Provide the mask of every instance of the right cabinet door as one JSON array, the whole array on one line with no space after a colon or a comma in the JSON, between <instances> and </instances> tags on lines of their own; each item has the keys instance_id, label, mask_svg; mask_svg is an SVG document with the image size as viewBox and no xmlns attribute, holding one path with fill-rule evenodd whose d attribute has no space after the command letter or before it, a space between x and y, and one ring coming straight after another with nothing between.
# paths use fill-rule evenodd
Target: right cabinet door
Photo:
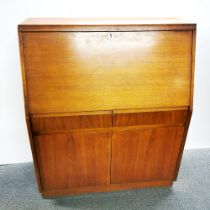
<instances>
[{"instance_id":1,"label":"right cabinet door","mask_svg":"<svg viewBox=\"0 0 210 210\"><path fill-rule=\"evenodd\" d=\"M184 131L184 127L168 127L166 128L159 128L140 130L118 131L113 132L112 147L111 179L111 184L129 183L140 182L144 181L173 180L176 168L176 165L183 137Z\"/></svg>"}]
</instances>

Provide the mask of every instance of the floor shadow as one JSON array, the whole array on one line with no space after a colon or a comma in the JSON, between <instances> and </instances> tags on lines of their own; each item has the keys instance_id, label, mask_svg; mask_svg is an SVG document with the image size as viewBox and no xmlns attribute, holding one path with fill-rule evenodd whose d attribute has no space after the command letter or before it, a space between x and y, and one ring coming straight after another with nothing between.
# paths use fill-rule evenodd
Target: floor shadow
<instances>
[{"instance_id":1,"label":"floor shadow","mask_svg":"<svg viewBox=\"0 0 210 210\"><path fill-rule=\"evenodd\" d=\"M151 188L149 189L131 190L127 191L123 191L104 193L97 193L85 195L66 197L56 198L55 203L58 209L61 207L61 209L98 209L102 210L108 209L106 210L119 209L127 209L125 210L132 209L157 209L162 206L161 203L166 201L173 193L173 188Z\"/></svg>"}]
</instances>

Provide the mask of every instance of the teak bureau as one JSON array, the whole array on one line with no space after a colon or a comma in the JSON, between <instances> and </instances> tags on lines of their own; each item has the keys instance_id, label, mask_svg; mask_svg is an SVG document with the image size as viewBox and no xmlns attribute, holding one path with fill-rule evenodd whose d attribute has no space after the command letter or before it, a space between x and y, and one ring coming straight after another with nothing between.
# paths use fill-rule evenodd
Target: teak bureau
<instances>
[{"instance_id":1,"label":"teak bureau","mask_svg":"<svg viewBox=\"0 0 210 210\"><path fill-rule=\"evenodd\" d=\"M155 186L170 186L177 177L193 106L193 85L196 25L176 19L36 19L29 19L18 26L25 105L26 119L39 189L44 197L50 196L146 187Z\"/></svg>"}]
</instances>

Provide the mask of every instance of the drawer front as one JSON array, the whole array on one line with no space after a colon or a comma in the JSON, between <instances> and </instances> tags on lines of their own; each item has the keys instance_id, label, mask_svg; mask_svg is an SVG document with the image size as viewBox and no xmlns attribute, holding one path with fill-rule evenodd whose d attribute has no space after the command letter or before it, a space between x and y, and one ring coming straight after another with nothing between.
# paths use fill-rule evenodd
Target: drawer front
<instances>
[{"instance_id":1,"label":"drawer front","mask_svg":"<svg viewBox=\"0 0 210 210\"><path fill-rule=\"evenodd\" d=\"M134 108L188 106L190 102L191 57L192 31L143 31L141 32L100 32L36 32L31 32L23 33L24 54L29 103L29 109L31 113L49 113L103 110L126 109Z\"/></svg>"},{"instance_id":2,"label":"drawer front","mask_svg":"<svg viewBox=\"0 0 210 210\"><path fill-rule=\"evenodd\" d=\"M184 131L184 127L172 127L168 128L161 128L141 130L129 131L117 131L113 133L112 146L112 155L111 178L111 183L113 184L128 183L157 180L173 180L175 176L175 171L179 153L183 138Z\"/></svg>"},{"instance_id":3,"label":"drawer front","mask_svg":"<svg viewBox=\"0 0 210 210\"><path fill-rule=\"evenodd\" d=\"M102 132L100 133L78 133L66 134L46 135L36 136L34 137L37 156L43 190L46 191L88 186L104 185L110 183L110 159L111 155L110 152L111 132Z\"/></svg>"},{"instance_id":4,"label":"drawer front","mask_svg":"<svg viewBox=\"0 0 210 210\"><path fill-rule=\"evenodd\" d=\"M114 112L113 121L114 126L125 126L140 125L159 124L185 124L187 120L188 112L188 110L172 110L174 111L170 111L144 112L122 113L119 111Z\"/></svg>"},{"instance_id":5,"label":"drawer front","mask_svg":"<svg viewBox=\"0 0 210 210\"><path fill-rule=\"evenodd\" d=\"M36 115L31 117L32 131L35 132L39 133L51 131L67 131L73 129L97 128L102 128L111 127L112 125L112 112L106 111L108 112L102 112L84 113L82 114L76 113L69 116L39 116L41 115L36 116Z\"/></svg>"}]
</instances>

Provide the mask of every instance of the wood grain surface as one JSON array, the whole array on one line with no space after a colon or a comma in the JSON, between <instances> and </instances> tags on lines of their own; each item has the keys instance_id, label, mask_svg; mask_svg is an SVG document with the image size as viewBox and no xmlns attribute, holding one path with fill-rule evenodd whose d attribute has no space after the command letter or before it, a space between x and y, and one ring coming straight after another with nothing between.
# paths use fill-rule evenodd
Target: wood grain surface
<instances>
[{"instance_id":1,"label":"wood grain surface","mask_svg":"<svg viewBox=\"0 0 210 210\"><path fill-rule=\"evenodd\" d=\"M53 135L48 135L36 136L34 137L36 149L43 187L44 191L50 190L63 189L78 187L91 186L109 184L110 182L110 165L111 149L110 145L111 141L111 132L102 132L100 133L81 133Z\"/></svg>"},{"instance_id":2,"label":"wood grain surface","mask_svg":"<svg viewBox=\"0 0 210 210\"><path fill-rule=\"evenodd\" d=\"M72 115L70 114L66 116L59 116L39 117L31 117L31 121L32 127L33 132L41 132L57 130L69 130L74 129L95 128L102 128L111 127L112 125L112 112L107 111L109 112L105 112L102 114L97 114L97 112L92 112L96 114L81 114L80 116L80 113Z\"/></svg>"},{"instance_id":3,"label":"wood grain surface","mask_svg":"<svg viewBox=\"0 0 210 210\"><path fill-rule=\"evenodd\" d=\"M187 119L188 110L177 110L173 111L166 111L148 112L126 113L125 112L121 113L118 111L119 112L113 114L113 125L116 126L124 126L137 125L156 124L171 124L186 123Z\"/></svg>"},{"instance_id":4,"label":"wood grain surface","mask_svg":"<svg viewBox=\"0 0 210 210\"><path fill-rule=\"evenodd\" d=\"M176 18L29 18L18 25L18 30L23 32L27 31L63 31L61 32L70 31L128 31L136 31L143 30L148 31L148 30L152 31L157 30L193 30L195 27L195 23L190 22L182 19Z\"/></svg>"},{"instance_id":5,"label":"wood grain surface","mask_svg":"<svg viewBox=\"0 0 210 210\"><path fill-rule=\"evenodd\" d=\"M172 18L166 19L138 18L122 19L55 19L42 18L38 19L28 19L18 26L26 119L39 190L44 197L91 192L107 191L155 186L170 186L177 177L193 108L194 65L195 61L196 24Z\"/></svg>"},{"instance_id":6,"label":"wood grain surface","mask_svg":"<svg viewBox=\"0 0 210 210\"><path fill-rule=\"evenodd\" d=\"M121 131L113 132L112 141L112 153L111 176L111 184L127 183L147 181L158 180L173 180L179 153L180 148L184 132L184 127L171 127L169 128L162 128L152 129L137 131Z\"/></svg>"},{"instance_id":7,"label":"wood grain surface","mask_svg":"<svg viewBox=\"0 0 210 210\"><path fill-rule=\"evenodd\" d=\"M26 33L23 35L24 39L24 49L29 102L29 109L31 113L62 112L86 111L124 109L158 107L188 106L190 102L191 55L192 31L162 31L160 32L119 32L105 33L101 32L79 33L58 33L54 32L48 33Z\"/></svg>"}]
</instances>

